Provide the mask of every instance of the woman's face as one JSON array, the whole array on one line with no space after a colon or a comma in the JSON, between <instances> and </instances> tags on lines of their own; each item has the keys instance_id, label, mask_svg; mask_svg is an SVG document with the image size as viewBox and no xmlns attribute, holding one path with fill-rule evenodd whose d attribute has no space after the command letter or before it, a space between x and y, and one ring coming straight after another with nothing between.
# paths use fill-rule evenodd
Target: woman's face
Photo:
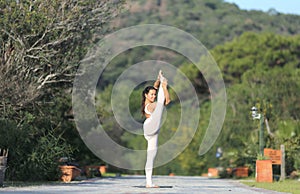
<instances>
[{"instance_id":1,"label":"woman's face","mask_svg":"<svg viewBox=\"0 0 300 194\"><path fill-rule=\"evenodd\" d=\"M150 90L149 90L148 94L145 94L146 99L152 103L155 101L156 95L156 90L152 89Z\"/></svg>"}]
</instances>

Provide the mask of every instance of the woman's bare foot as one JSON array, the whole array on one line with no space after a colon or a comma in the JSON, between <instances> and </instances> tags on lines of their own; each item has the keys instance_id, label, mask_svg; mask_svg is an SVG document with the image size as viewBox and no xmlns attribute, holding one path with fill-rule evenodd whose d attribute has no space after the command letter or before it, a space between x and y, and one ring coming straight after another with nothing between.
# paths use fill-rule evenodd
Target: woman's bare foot
<instances>
[{"instance_id":1,"label":"woman's bare foot","mask_svg":"<svg viewBox=\"0 0 300 194\"><path fill-rule=\"evenodd\" d=\"M160 82L163 82L165 78L164 77L162 71L160 69L159 73L158 77L159 77Z\"/></svg>"},{"instance_id":2,"label":"woman's bare foot","mask_svg":"<svg viewBox=\"0 0 300 194\"><path fill-rule=\"evenodd\" d=\"M147 183L146 188L159 188L159 186L154 184L150 185L148 185Z\"/></svg>"}]
</instances>

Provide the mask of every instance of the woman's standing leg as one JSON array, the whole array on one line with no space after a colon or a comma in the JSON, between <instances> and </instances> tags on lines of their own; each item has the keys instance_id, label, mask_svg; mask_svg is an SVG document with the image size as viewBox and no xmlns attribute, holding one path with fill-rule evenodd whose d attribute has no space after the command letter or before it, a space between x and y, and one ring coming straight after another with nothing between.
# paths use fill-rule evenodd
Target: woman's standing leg
<instances>
[{"instance_id":1,"label":"woman's standing leg","mask_svg":"<svg viewBox=\"0 0 300 194\"><path fill-rule=\"evenodd\" d=\"M146 186L151 187L153 186L152 179L153 166L155 157L157 153L158 135L159 134L154 134L156 135L150 136L145 135L145 137L147 141L148 144L147 149L147 159L145 167L146 181Z\"/></svg>"}]
</instances>

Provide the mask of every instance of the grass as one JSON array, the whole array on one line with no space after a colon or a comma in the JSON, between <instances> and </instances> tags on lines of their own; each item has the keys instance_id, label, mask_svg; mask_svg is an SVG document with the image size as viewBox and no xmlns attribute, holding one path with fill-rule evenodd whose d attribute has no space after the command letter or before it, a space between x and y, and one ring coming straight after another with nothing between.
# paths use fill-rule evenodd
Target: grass
<instances>
[{"instance_id":1,"label":"grass","mask_svg":"<svg viewBox=\"0 0 300 194\"><path fill-rule=\"evenodd\" d=\"M122 175L118 173L105 173L103 174L102 175L103 178L110 177L118 177Z\"/></svg>"},{"instance_id":2,"label":"grass","mask_svg":"<svg viewBox=\"0 0 300 194\"><path fill-rule=\"evenodd\" d=\"M253 181L245 180L241 180L240 182L251 187L262 188L270 190L272 190L280 192L285 192L295 194L300 194L300 181L296 180L291 180L287 179L287 180L270 183L255 182L254 178Z\"/></svg>"}]
</instances>

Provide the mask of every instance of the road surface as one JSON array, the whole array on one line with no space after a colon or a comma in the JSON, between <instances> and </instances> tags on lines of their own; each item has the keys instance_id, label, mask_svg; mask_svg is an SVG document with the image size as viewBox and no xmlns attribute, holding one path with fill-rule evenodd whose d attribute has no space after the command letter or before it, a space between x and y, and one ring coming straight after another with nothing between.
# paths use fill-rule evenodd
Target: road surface
<instances>
[{"instance_id":1,"label":"road surface","mask_svg":"<svg viewBox=\"0 0 300 194\"><path fill-rule=\"evenodd\" d=\"M145 188L145 176L125 176L109 178L97 178L80 181L75 181L68 183L47 184L35 186L17 187L8 187L0 188L0 194L27 194L31 193L38 194L79 194L83 193L88 194L121 194L142 193L144 194L149 193L188 194L239 194L257 194L261 193L266 194L279 194L280 192L271 191L267 190L249 187L238 182L238 180L216 179L212 179L205 177L181 176L154 176L153 182L161 186L161 188Z\"/></svg>"}]
</instances>

